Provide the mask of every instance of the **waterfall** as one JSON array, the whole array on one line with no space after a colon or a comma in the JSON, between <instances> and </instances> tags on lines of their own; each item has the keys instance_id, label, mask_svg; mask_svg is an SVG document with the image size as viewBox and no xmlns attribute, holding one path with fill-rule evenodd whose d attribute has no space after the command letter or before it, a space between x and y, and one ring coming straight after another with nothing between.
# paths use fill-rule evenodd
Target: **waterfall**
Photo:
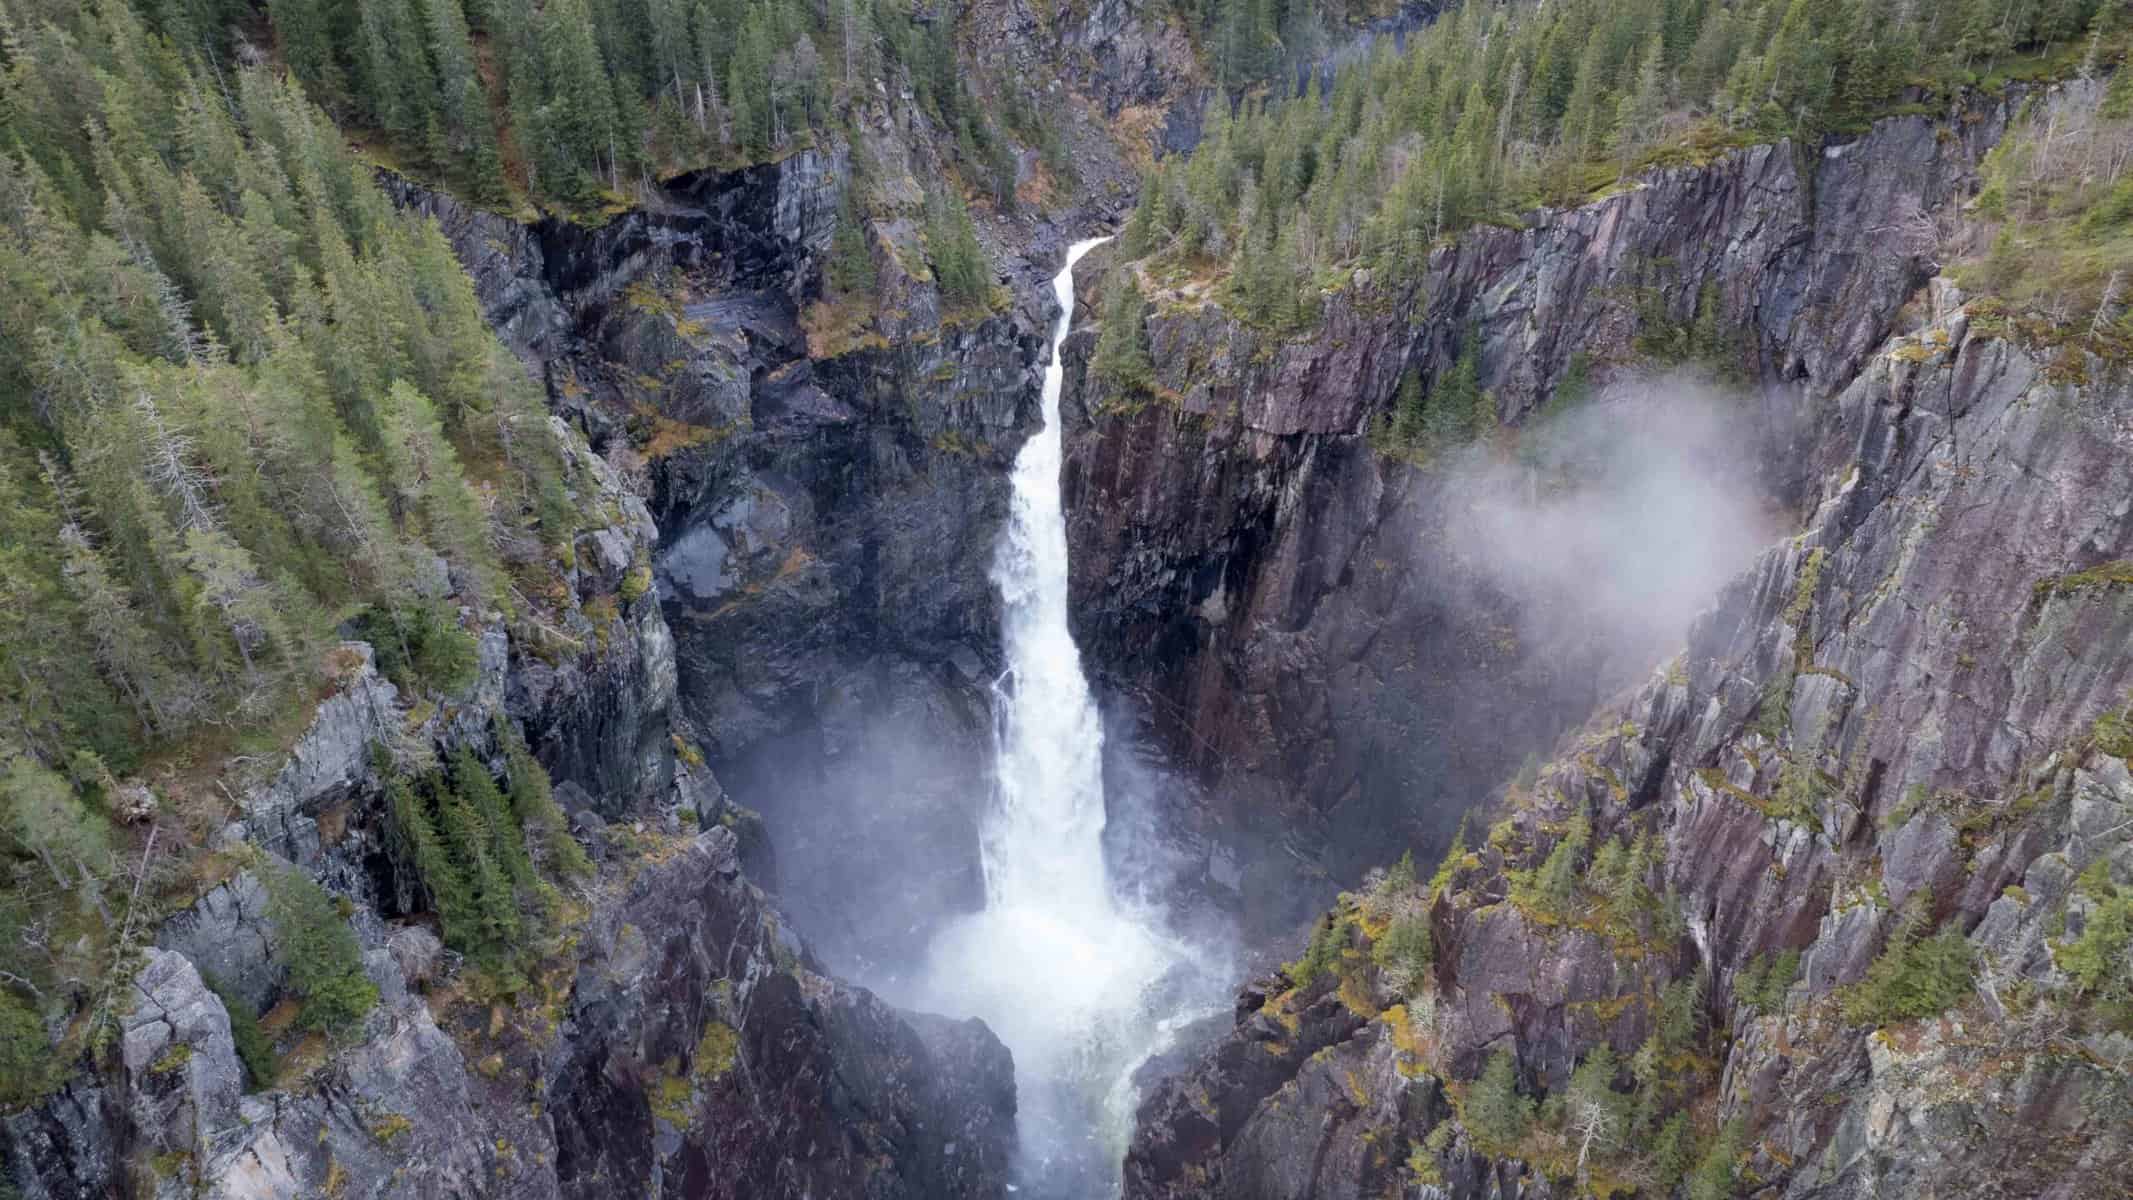
<instances>
[{"instance_id":1,"label":"waterfall","mask_svg":"<svg viewBox=\"0 0 2133 1200\"><path fill-rule=\"evenodd\" d=\"M982 1017L1010 1048L1015 1059L1025 1192L1086 1196L1115 1183L1130 1119L1131 1073L1168 1035L1156 984L1188 955L1162 932L1159 917L1123 902L1107 873L1102 841L1106 815L1102 767L1103 730L1068 623L1068 550L1060 484L1064 448L1059 412L1063 375L1060 348L1070 328L1074 305L1073 264L1106 238L1075 243L1053 285L1060 310L1042 383L1042 426L1021 449L1012 474L1012 509L991 572L1002 599L1006 669L995 688L997 741L993 806L982 833L987 908L945 928L932 946L927 975L928 1008Z\"/></svg>"},{"instance_id":2,"label":"waterfall","mask_svg":"<svg viewBox=\"0 0 2133 1200\"><path fill-rule=\"evenodd\" d=\"M1060 483L1064 449L1059 410L1064 371L1059 349L1070 327L1074 297L1073 265L1105 238L1075 243L1052 286L1060 308L1041 391L1042 426L1021 449L1012 472L1012 513L996 553L991 578L1002 596L1003 638L1008 667L996 689L998 740L996 776L998 806L986 833L984 851L989 908L1044 910L1081 916L1107 915L1111 905L1100 844L1105 814L1101 769L1102 729L1068 624L1068 551Z\"/></svg>"}]
</instances>

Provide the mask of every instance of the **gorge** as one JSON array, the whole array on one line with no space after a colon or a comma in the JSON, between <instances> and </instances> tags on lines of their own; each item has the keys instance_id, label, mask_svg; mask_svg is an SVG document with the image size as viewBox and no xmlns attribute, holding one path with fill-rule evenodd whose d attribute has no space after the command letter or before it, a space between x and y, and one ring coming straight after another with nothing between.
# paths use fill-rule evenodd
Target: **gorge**
<instances>
[{"instance_id":1,"label":"gorge","mask_svg":"<svg viewBox=\"0 0 2133 1200\"><path fill-rule=\"evenodd\" d=\"M2117 1197L2133 1172L2133 459L2132 9L2098 0L1927 9L1881 0L1343 5L605 3L20 2L7 5L0 212L0 1170L0 1197L1103 1197Z\"/></svg>"}]
</instances>

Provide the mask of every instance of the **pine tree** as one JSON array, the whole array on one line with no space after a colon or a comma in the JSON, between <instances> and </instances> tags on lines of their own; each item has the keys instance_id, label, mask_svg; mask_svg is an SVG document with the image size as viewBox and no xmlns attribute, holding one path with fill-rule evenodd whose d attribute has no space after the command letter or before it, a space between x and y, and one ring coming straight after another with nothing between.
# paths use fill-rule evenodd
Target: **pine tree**
<instances>
[{"instance_id":1,"label":"pine tree","mask_svg":"<svg viewBox=\"0 0 2133 1200\"><path fill-rule=\"evenodd\" d=\"M551 180L548 186L568 189L561 194L578 199L588 196L603 165L611 169L616 166L619 149L619 118L615 110L613 87L584 0L551 0L542 10L540 43L544 53L544 82L543 127L562 156L556 165L575 177Z\"/></svg>"},{"instance_id":2,"label":"pine tree","mask_svg":"<svg viewBox=\"0 0 2133 1200\"><path fill-rule=\"evenodd\" d=\"M828 273L831 289L842 298L872 294L877 284L877 273L867 225L860 212L856 196L863 184L855 173L842 191L831 245Z\"/></svg>"},{"instance_id":3,"label":"pine tree","mask_svg":"<svg viewBox=\"0 0 2133 1200\"><path fill-rule=\"evenodd\" d=\"M260 670L267 652L274 651L286 667L298 654L283 614L283 597L267 584L249 552L221 531L201 524L185 531L185 563L195 580L197 606L204 612L211 612L223 627L249 675Z\"/></svg>"},{"instance_id":4,"label":"pine tree","mask_svg":"<svg viewBox=\"0 0 2133 1200\"><path fill-rule=\"evenodd\" d=\"M1462 1123L1490 1149L1510 1153L1525 1136L1532 1123L1535 1104L1517 1091L1517 1068L1510 1051L1498 1049L1489 1059L1481 1075L1470 1087L1461 1111Z\"/></svg>"},{"instance_id":5,"label":"pine tree","mask_svg":"<svg viewBox=\"0 0 2133 1200\"><path fill-rule=\"evenodd\" d=\"M496 572L487 536L487 522L428 399L405 381L396 381L387 392L380 415L383 482L395 519L404 531L417 532L427 543L463 571L485 582Z\"/></svg>"},{"instance_id":6,"label":"pine tree","mask_svg":"<svg viewBox=\"0 0 2133 1200\"><path fill-rule=\"evenodd\" d=\"M1621 1069L1619 1058L1609 1044L1603 1042L1593 1048L1573 1072L1567 1090L1567 1096L1573 1106L1584 1104L1597 1108L1610 1128L1618 1132L1627 1128L1632 1102L1632 1096L1614 1090L1614 1082Z\"/></svg>"},{"instance_id":7,"label":"pine tree","mask_svg":"<svg viewBox=\"0 0 2133 1200\"><path fill-rule=\"evenodd\" d=\"M1617 153L1626 163L1632 151L1649 143L1657 136L1659 123L1666 107L1665 84L1663 70L1665 47L1661 35L1655 34L1647 44L1639 66L1634 88L1623 95L1618 105L1614 136Z\"/></svg>"},{"instance_id":8,"label":"pine tree","mask_svg":"<svg viewBox=\"0 0 2133 1200\"><path fill-rule=\"evenodd\" d=\"M346 102L346 81L336 55L336 47L348 44L348 32L343 15L355 12L355 6L339 0L267 0L267 7L285 60L318 102L331 106Z\"/></svg>"},{"instance_id":9,"label":"pine tree","mask_svg":"<svg viewBox=\"0 0 2133 1200\"><path fill-rule=\"evenodd\" d=\"M43 864L54 886L63 891L94 887L112 868L107 826L101 817L87 810L64 777L0 741L0 828Z\"/></svg>"},{"instance_id":10,"label":"pine tree","mask_svg":"<svg viewBox=\"0 0 2133 1200\"><path fill-rule=\"evenodd\" d=\"M132 707L141 727L152 736L167 724L160 701L165 682L144 621L136 609L128 588L111 572L83 527L69 522L58 534L64 557L62 577L76 602L76 622L86 637L88 649L101 673Z\"/></svg>"},{"instance_id":11,"label":"pine tree","mask_svg":"<svg viewBox=\"0 0 2133 1200\"><path fill-rule=\"evenodd\" d=\"M992 283L988 264L968 212L958 198L936 196L930 209L927 232L928 254L945 307L982 306L989 303Z\"/></svg>"},{"instance_id":12,"label":"pine tree","mask_svg":"<svg viewBox=\"0 0 2133 1200\"><path fill-rule=\"evenodd\" d=\"M453 759L451 784L453 791L469 805L487 832L487 847L490 858L498 864L519 895L531 893L538 881L526 848L524 834L487 767L480 763L464 745Z\"/></svg>"},{"instance_id":13,"label":"pine tree","mask_svg":"<svg viewBox=\"0 0 2133 1200\"><path fill-rule=\"evenodd\" d=\"M446 780L439 777L427 785L434 799L435 825L459 878L465 881L464 909L456 923L466 953L489 959L509 958L521 925L516 899L505 869L494 859L492 832L473 805Z\"/></svg>"},{"instance_id":14,"label":"pine tree","mask_svg":"<svg viewBox=\"0 0 2133 1200\"><path fill-rule=\"evenodd\" d=\"M261 871L268 898L268 916L274 925L277 956L287 965L289 986L303 1002L298 1024L301 1028L343 1034L349 1033L376 1004L380 995L364 971L360 947L337 901L308 876L293 867L275 864Z\"/></svg>"},{"instance_id":15,"label":"pine tree","mask_svg":"<svg viewBox=\"0 0 2133 1200\"><path fill-rule=\"evenodd\" d=\"M1534 884L1534 894L1537 901L1554 911L1563 911L1577 891L1580 879L1581 861L1587 842L1583 818L1579 818L1552 851L1537 872Z\"/></svg>"},{"instance_id":16,"label":"pine tree","mask_svg":"<svg viewBox=\"0 0 2133 1200\"><path fill-rule=\"evenodd\" d=\"M473 946L478 935L471 882L452 857L436 827L429 804L410 781L394 769L392 763L381 752L377 757L381 776L386 779L386 798L396 842L398 863L407 871L415 887L403 887L402 903L412 903L414 891L426 895L438 917L444 942L458 950Z\"/></svg>"},{"instance_id":17,"label":"pine tree","mask_svg":"<svg viewBox=\"0 0 2133 1200\"><path fill-rule=\"evenodd\" d=\"M1124 402L1153 393L1156 381L1146 332L1146 304L1133 271L1129 268L1114 272L1107 284L1111 291L1091 360L1091 371L1102 384Z\"/></svg>"}]
</instances>

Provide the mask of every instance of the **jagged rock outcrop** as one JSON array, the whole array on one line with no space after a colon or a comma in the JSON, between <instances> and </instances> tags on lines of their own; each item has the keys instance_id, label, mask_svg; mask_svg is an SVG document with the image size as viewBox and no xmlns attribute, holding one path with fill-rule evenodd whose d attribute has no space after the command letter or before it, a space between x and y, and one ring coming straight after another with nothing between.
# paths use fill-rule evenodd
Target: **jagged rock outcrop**
<instances>
[{"instance_id":1,"label":"jagged rock outcrop","mask_svg":"<svg viewBox=\"0 0 2133 1200\"><path fill-rule=\"evenodd\" d=\"M1809 492L1813 411L1799 397L1840 388L1903 317L1905 304L1934 269L1932 221L1974 186L1976 166L2004 126L2011 100L1977 100L1948 120L1894 117L1817 155L1786 143L1728 151L1707 164L1653 171L1619 194L1577 209L1530 213L1523 229L1480 228L1435 251L1420 282L1396 289L1364 277L1330 295L1309 332L1289 337L1255 329L1204 303L1157 304L1148 328L1163 400L1123 403L1085 375L1092 332L1069 339L1067 500L1074 562L1076 635L1107 690L1138 705L1171 753L1207 781L1213 830L1245 859L1245 904L1262 932L1292 928L1301 911L1282 902L1292 854L1347 879L1383 858L1388 829L1423 848L1442 847L1468 797L1498 782L1648 666L1649 650L1571 626L1494 584L1446 532L1467 501L1452 472L1418 470L1373 448L1369 432L1409 370L1440 378L1467 342L1504 421L1529 415L1576 370L1595 383L1625 377L1638 339L1657 320L1687 328L1702 315L1741 347L1737 363L1771 385L1736 410L1737 469L1776 511L1799 512Z\"/></svg>"},{"instance_id":2,"label":"jagged rock outcrop","mask_svg":"<svg viewBox=\"0 0 2133 1200\"><path fill-rule=\"evenodd\" d=\"M732 834L718 828L640 873L619 905L596 918L565 1022L565 1047L548 1088L556 1131L556 1169L564 1195L595 1195L640 1180L688 1196L979 1196L999 1194L1013 1137L1014 1090L1008 1053L980 1023L901 1015L870 995L827 978L754 887L741 878Z\"/></svg>"}]
</instances>

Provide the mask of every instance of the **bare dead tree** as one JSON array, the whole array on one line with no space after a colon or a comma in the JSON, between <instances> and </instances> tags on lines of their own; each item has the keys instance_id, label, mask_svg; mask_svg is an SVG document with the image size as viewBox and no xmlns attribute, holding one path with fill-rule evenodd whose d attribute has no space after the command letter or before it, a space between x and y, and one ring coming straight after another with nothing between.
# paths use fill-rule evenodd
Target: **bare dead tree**
<instances>
[{"instance_id":1,"label":"bare dead tree","mask_svg":"<svg viewBox=\"0 0 2133 1200\"><path fill-rule=\"evenodd\" d=\"M2121 289L2123 285L2124 271L2120 269L2113 272L2106 286L2090 326L2089 333L2092 338L2100 335L2113 317L2113 311L2119 302Z\"/></svg>"},{"instance_id":2,"label":"bare dead tree","mask_svg":"<svg viewBox=\"0 0 2133 1200\"><path fill-rule=\"evenodd\" d=\"M1570 1131L1577 1137L1579 1146L1576 1165L1577 1177L1581 1187L1588 1182L1588 1161L1593 1150L1613 1147L1620 1137L1619 1120L1600 1100L1590 1096L1578 1096L1573 1099Z\"/></svg>"}]
</instances>

